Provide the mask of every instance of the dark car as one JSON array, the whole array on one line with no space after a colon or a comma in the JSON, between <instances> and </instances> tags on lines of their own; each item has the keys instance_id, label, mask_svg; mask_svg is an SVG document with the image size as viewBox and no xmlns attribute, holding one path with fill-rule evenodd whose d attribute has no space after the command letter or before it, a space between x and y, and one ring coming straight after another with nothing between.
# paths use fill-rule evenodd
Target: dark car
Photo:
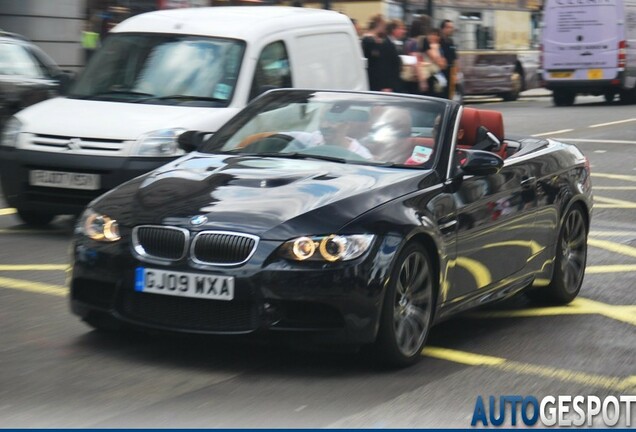
<instances>
[{"instance_id":1,"label":"dark car","mask_svg":"<svg viewBox=\"0 0 636 432\"><path fill-rule=\"evenodd\" d=\"M311 338L358 345L373 344L381 358L395 365L408 365L418 358L432 324L459 312L531 289L531 296L567 304L578 294L584 274L592 197L588 160L575 146L555 141L531 138L505 142L501 113L464 107L452 101L407 95L279 89L257 99L195 151L113 190L92 202L78 221L72 247L71 302L73 312L95 328L141 328L203 334L230 334L292 332ZM181 140L185 148L196 144L197 134L186 133Z\"/></svg>"},{"instance_id":2,"label":"dark car","mask_svg":"<svg viewBox=\"0 0 636 432\"><path fill-rule=\"evenodd\" d=\"M28 106L57 95L60 90L60 86L66 86L72 74L62 71L47 54L28 40L16 34L0 31L0 129L11 115Z\"/></svg>"}]
</instances>

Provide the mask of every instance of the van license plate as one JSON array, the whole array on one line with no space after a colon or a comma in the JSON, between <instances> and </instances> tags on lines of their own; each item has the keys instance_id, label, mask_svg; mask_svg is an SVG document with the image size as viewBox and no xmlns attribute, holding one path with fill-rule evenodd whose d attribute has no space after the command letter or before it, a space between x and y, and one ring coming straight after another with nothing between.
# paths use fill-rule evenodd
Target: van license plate
<instances>
[{"instance_id":1,"label":"van license plate","mask_svg":"<svg viewBox=\"0 0 636 432\"><path fill-rule=\"evenodd\" d=\"M587 77L592 80L601 79L603 78L603 70L601 69L589 69L587 72Z\"/></svg>"},{"instance_id":2,"label":"van license plate","mask_svg":"<svg viewBox=\"0 0 636 432\"><path fill-rule=\"evenodd\" d=\"M50 187L70 189L92 190L96 190L100 189L100 176L96 174L77 173L41 170L31 170L29 174L29 184L33 186Z\"/></svg>"},{"instance_id":3,"label":"van license plate","mask_svg":"<svg viewBox=\"0 0 636 432\"><path fill-rule=\"evenodd\" d=\"M166 271L157 269L141 267L137 267L135 277L135 291L175 296L205 299L231 301L234 297L234 277L195 273Z\"/></svg>"},{"instance_id":4,"label":"van license plate","mask_svg":"<svg viewBox=\"0 0 636 432\"><path fill-rule=\"evenodd\" d=\"M551 72L550 75L553 78L569 78L571 77L573 73L570 71L562 71L558 72Z\"/></svg>"}]
</instances>

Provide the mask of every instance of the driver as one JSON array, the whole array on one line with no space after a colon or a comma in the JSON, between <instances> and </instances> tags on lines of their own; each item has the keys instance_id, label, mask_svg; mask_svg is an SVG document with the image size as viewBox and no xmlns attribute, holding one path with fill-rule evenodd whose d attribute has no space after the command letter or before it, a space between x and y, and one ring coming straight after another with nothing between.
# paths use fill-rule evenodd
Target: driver
<instances>
[{"instance_id":1,"label":"driver","mask_svg":"<svg viewBox=\"0 0 636 432\"><path fill-rule=\"evenodd\" d=\"M321 118L318 130L311 132L285 132L286 135L293 136L295 139L291 145L285 149L286 151L303 149L316 146L327 145L341 147L359 155L365 159L372 159L373 157L370 151L357 140L347 135L350 128L348 111L338 112L333 112L333 110L327 110Z\"/></svg>"}]
</instances>

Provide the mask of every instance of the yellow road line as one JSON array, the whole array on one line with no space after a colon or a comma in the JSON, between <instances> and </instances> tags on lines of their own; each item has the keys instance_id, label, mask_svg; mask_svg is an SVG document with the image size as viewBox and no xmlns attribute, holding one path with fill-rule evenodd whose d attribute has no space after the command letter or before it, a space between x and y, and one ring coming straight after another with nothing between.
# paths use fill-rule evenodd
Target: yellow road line
<instances>
[{"instance_id":1,"label":"yellow road line","mask_svg":"<svg viewBox=\"0 0 636 432\"><path fill-rule=\"evenodd\" d=\"M636 377L632 376L625 378L600 375L564 369L518 362L499 357L489 356L451 349L436 347L425 347L421 355L433 358L471 366L481 366L525 375L529 375L569 382L613 390L626 391L633 389L636 383Z\"/></svg>"},{"instance_id":2,"label":"yellow road line","mask_svg":"<svg viewBox=\"0 0 636 432\"><path fill-rule=\"evenodd\" d=\"M587 266L584 273L588 274L600 274L611 273L632 272L636 272L636 264L630 264L626 265L609 265Z\"/></svg>"},{"instance_id":3,"label":"yellow road line","mask_svg":"<svg viewBox=\"0 0 636 432\"><path fill-rule=\"evenodd\" d=\"M0 216L9 215L11 215L16 213L16 209L14 208L2 208L4 209L0 209Z\"/></svg>"},{"instance_id":4,"label":"yellow road line","mask_svg":"<svg viewBox=\"0 0 636 432\"><path fill-rule=\"evenodd\" d=\"M57 229L53 228L49 229L28 229L12 228L7 229L0 229L0 234L57 234L66 232L62 229Z\"/></svg>"},{"instance_id":5,"label":"yellow road line","mask_svg":"<svg viewBox=\"0 0 636 432\"><path fill-rule=\"evenodd\" d=\"M604 249L616 253L630 257L636 258L636 248L631 246L619 244L619 243L603 240L588 238L588 245L594 247Z\"/></svg>"},{"instance_id":6,"label":"yellow road line","mask_svg":"<svg viewBox=\"0 0 636 432\"><path fill-rule=\"evenodd\" d=\"M604 173L600 173L592 172L592 177L604 178L616 180L620 180L636 182L636 176L628 175L614 174Z\"/></svg>"},{"instance_id":7,"label":"yellow road line","mask_svg":"<svg viewBox=\"0 0 636 432\"><path fill-rule=\"evenodd\" d=\"M506 362L506 359L502 358L477 354L439 347L432 347L430 346L423 349L422 354L426 356L473 366L495 366Z\"/></svg>"},{"instance_id":8,"label":"yellow road line","mask_svg":"<svg viewBox=\"0 0 636 432\"><path fill-rule=\"evenodd\" d=\"M634 202L605 197L599 196L598 195L594 197L595 202L593 207L604 208L636 208L636 202Z\"/></svg>"},{"instance_id":9,"label":"yellow road line","mask_svg":"<svg viewBox=\"0 0 636 432\"><path fill-rule=\"evenodd\" d=\"M583 298L577 298L568 305L564 306L534 308L520 309L519 310L483 311L473 313L469 316L480 318L506 318L529 317L562 316L560 315L600 315L632 325L636 325L636 305L611 305Z\"/></svg>"},{"instance_id":10,"label":"yellow road line","mask_svg":"<svg viewBox=\"0 0 636 432\"><path fill-rule=\"evenodd\" d=\"M39 265L0 265L0 271L53 271L58 270L65 271L69 267L68 265L46 264L41 264Z\"/></svg>"},{"instance_id":11,"label":"yellow road line","mask_svg":"<svg viewBox=\"0 0 636 432\"><path fill-rule=\"evenodd\" d=\"M636 231L591 231L590 230L589 235L593 237L628 237L635 236L636 238Z\"/></svg>"},{"instance_id":12,"label":"yellow road line","mask_svg":"<svg viewBox=\"0 0 636 432\"><path fill-rule=\"evenodd\" d=\"M595 190L603 190L622 191L629 191L636 190L636 186L593 186L594 191Z\"/></svg>"},{"instance_id":13,"label":"yellow road line","mask_svg":"<svg viewBox=\"0 0 636 432\"><path fill-rule=\"evenodd\" d=\"M68 290L66 286L48 284L23 280L0 277L0 288L6 288L41 294L53 295L63 297L67 295Z\"/></svg>"}]
</instances>

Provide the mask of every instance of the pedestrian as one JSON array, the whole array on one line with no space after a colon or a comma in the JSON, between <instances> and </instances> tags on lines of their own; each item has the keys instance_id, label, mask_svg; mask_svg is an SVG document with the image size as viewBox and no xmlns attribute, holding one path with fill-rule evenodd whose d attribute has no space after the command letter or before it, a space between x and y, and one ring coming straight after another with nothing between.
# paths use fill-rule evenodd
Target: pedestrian
<instances>
[{"instance_id":1,"label":"pedestrian","mask_svg":"<svg viewBox=\"0 0 636 432\"><path fill-rule=\"evenodd\" d=\"M81 36L81 44L84 51L84 64L86 64L89 60L99 45L100 40L100 36L98 32L94 31L92 21L89 20L85 22L85 26Z\"/></svg>"},{"instance_id":2,"label":"pedestrian","mask_svg":"<svg viewBox=\"0 0 636 432\"><path fill-rule=\"evenodd\" d=\"M426 83L426 79L422 80L420 76L420 71L422 60L422 56L421 49L429 27L427 16L422 16L412 22L408 32L408 37L404 43L404 55L415 57L414 64L405 64L402 66L403 92L411 94L422 94L423 90L427 90L427 86L423 89L421 83Z\"/></svg>"},{"instance_id":3,"label":"pedestrian","mask_svg":"<svg viewBox=\"0 0 636 432\"><path fill-rule=\"evenodd\" d=\"M404 40L406 33L406 28L403 22L398 19L393 19L387 25L386 30L387 36L385 41L386 47L386 55L385 59L387 70L388 78L392 84L391 87L391 91L396 92L402 92L404 88L404 83L401 78L402 62L400 55L404 55Z\"/></svg>"},{"instance_id":4,"label":"pedestrian","mask_svg":"<svg viewBox=\"0 0 636 432\"><path fill-rule=\"evenodd\" d=\"M362 39L361 43L364 56L367 60L367 68L370 90L377 91L391 92L400 86L400 77L399 75L401 62L395 46L386 38L386 20L379 14L372 17L368 27L368 31ZM396 60L399 62L397 68L395 64Z\"/></svg>"},{"instance_id":5,"label":"pedestrian","mask_svg":"<svg viewBox=\"0 0 636 432\"><path fill-rule=\"evenodd\" d=\"M442 53L446 60L447 66L442 70L447 80L448 84L444 91L443 96L448 99L452 99L454 95L457 74L458 70L457 59L458 59L457 48L452 37L454 33L455 29L453 22L447 19L442 21L440 26L441 36L440 46Z\"/></svg>"},{"instance_id":6,"label":"pedestrian","mask_svg":"<svg viewBox=\"0 0 636 432\"><path fill-rule=\"evenodd\" d=\"M428 89L425 94L438 97L443 97L445 93L445 87L449 84L442 71L447 67L446 58L442 55L440 43L441 33L439 29L433 28L429 30L425 40L423 41L422 54L423 61L428 70L424 77L427 81L427 85Z\"/></svg>"}]
</instances>

